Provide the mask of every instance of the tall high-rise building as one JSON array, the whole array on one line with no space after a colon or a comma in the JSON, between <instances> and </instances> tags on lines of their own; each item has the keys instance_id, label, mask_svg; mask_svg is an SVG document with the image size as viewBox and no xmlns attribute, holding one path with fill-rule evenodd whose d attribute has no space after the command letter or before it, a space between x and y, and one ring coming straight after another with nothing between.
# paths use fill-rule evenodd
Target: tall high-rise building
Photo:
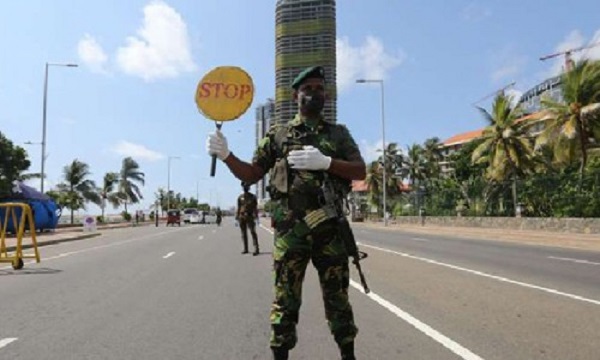
<instances>
[{"instance_id":1,"label":"tall high-rise building","mask_svg":"<svg viewBox=\"0 0 600 360\"><path fill-rule=\"evenodd\" d=\"M292 97L291 83L297 74L306 67L313 66L323 66L325 70L326 82L326 90L329 95L329 99L324 110L324 115L329 119L336 121L336 106L337 102L336 85L336 5L335 0L278 0L276 6L276 88L275 111L277 123L286 123L292 119L297 112L297 106Z\"/></svg>"},{"instance_id":2,"label":"tall high-rise building","mask_svg":"<svg viewBox=\"0 0 600 360\"><path fill-rule=\"evenodd\" d=\"M258 146L259 141L265 136L271 124L274 124L275 112L275 101L272 99L268 99L266 103L258 105L255 110L256 130L256 145ZM266 187L266 182L268 175L265 175L265 177L257 182L257 188L256 195L259 202L260 202L267 198Z\"/></svg>"}]
</instances>

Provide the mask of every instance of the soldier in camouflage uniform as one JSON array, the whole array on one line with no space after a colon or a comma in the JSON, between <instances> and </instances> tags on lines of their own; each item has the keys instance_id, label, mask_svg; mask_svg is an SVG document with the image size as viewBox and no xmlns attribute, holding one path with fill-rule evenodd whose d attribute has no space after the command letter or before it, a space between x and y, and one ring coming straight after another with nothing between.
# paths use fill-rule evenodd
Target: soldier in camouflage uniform
<instances>
[{"instance_id":1,"label":"soldier in camouflage uniform","mask_svg":"<svg viewBox=\"0 0 600 360\"><path fill-rule=\"evenodd\" d=\"M259 255L259 247L255 220L257 216L257 201L256 196L249 192L250 184L243 182L241 184L244 191L238 198L237 202L236 219L239 223L242 234L243 248L242 254L248 254L248 229L250 230L253 241L254 249L253 256Z\"/></svg>"},{"instance_id":2,"label":"soldier in camouflage uniform","mask_svg":"<svg viewBox=\"0 0 600 360\"><path fill-rule=\"evenodd\" d=\"M270 171L270 194L276 205L272 211L275 226L274 261L274 282L275 298L272 305L270 317L272 328L270 344L275 360L288 359L288 354L297 342L296 328L301 302L301 290L307 264L311 260L318 272L329 327L340 350L342 359L354 360L354 339L358 331L354 323L353 314L348 297L349 277L348 254L336 229L337 217L323 207L321 186L324 181L333 181L342 192L349 190L351 180L363 180L366 174L365 164L360 154L358 147L346 127L324 118L321 113L326 99L325 88L325 75L322 67L313 67L305 70L298 75L292 84L299 111L296 117L286 125L273 126L259 144L251 163L243 162L229 151L226 139L219 130L207 138L207 151L224 161L235 176L253 184Z\"/></svg>"}]
</instances>

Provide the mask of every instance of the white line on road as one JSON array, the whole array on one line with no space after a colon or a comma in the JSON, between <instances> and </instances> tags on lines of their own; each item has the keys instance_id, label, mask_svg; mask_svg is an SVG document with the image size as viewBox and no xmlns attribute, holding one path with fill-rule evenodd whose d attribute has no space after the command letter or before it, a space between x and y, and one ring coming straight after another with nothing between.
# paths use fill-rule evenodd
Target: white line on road
<instances>
[{"instance_id":1,"label":"white line on road","mask_svg":"<svg viewBox=\"0 0 600 360\"><path fill-rule=\"evenodd\" d=\"M483 360L482 358L456 342L421 321L373 292L365 295L371 299L420 331L465 360ZM350 280L350 285L364 294L362 286L353 280Z\"/></svg>"},{"instance_id":2,"label":"white line on road","mask_svg":"<svg viewBox=\"0 0 600 360\"><path fill-rule=\"evenodd\" d=\"M416 256L375 246L359 243L359 245L381 251L433 264L461 271L507 283L545 292L596 305L600 305L600 301L564 292L558 290L518 281L499 276L493 275L483 272L449 264L426 258Z\"/></svg>"},{"instance_id":3,"label":"white line on road","mask_svg":"<svg viewBox=\"0 0 600 360\"><path fill-rule=\"evenodd\" d=\"M594 262L582 259L567 258L561 257L548 256L547 258L552 259L566 261L583 264L590 265L600 265L600 263L596 262Z\"/></svg>"},{"instance_id":4,"label":"white line on road","mask_svg":"<svg viewBox=\"0 0 600 360\"><path fill-rule=\"evenodd\" d=\"M204 236L200 235L198 238L198 240L203 240L204 238Z\"/></svg>"},{"instance_id":5,"label":"white line on road","mask_svg":"<svg viewBox=\"0 0 600 360\"><path fill-rule=\"evenodd\" d=\"M420 331L462 358L466 360L483 360L482 358L439 332L428 325L422 322L408 313L402 310L393 304L371 291L370 293L365 295L380 305L393 313L401 319L410 324ZM353 280L350 280L350 284L359 291L364 294L362 286ZM273 234L274 231L262 225L259 226L269 233Z\"/></svg>"},{"instance_id":6,"label":"white line on road","mask_svg":"<svg viewBox=\"0 0 600 360\"><path fill-rule=\"evenodd\" d=\"M182 228L174 230L166 231L154 234L131 239L125 241L119 242L98 246L70 252L62 253L56 256L44 258L42 258L42 262L61 258L72 255L78 254L110 247L123 245L128 243L147 239L157 237L163 235L186 230L191 228ZM6 267L0 267L0 270L7 269L11 268L11 265ZM25 263L28 264L35 263L35 260Z\"/></svg>"},{"instance_id":7,"label":"white line on road","mask_svg":"<svg viewBox=\"0 0 600 360\"><path fill-rule=\"evenodd\" d=\"M2 348L15 341L19 339L17 338L3 338L5 339L0 339L0 348Z\"/></svg>"},{"instance_id":8,"label":"white line on road","mask_svg":"<svg viewBox=\"0 0 600 360\"><path fill-rule=\"evenodd\" d=\"M428 242L431 240L427 239L426 239L418 237L413 237L409 239L411 239L411 240L424 242Z\"/></svg>"},{"instance_id":9,"label":"white line on road","mask_svg":"<svg viewBox=\"0 0 600 360\"><path fill-rule=\"evenodd\" d=\"M163 259L166 259L174 255L176 253L174 252L170 252L164 256L163 255Z\"/></svg>"}]
</instances>

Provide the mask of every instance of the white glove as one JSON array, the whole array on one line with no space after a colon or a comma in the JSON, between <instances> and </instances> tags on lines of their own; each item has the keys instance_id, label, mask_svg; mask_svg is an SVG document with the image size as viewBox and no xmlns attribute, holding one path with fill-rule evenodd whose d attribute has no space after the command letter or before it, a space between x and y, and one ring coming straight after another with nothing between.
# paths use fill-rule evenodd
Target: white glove
<instances>
[{"instance_id":1,"label":"white glove","mask_svg":"<svg viewBox=\"0 0 600 360\"><path fill-rule=\"evenodd\" d=\"M303 146L303 150L294 150L289 152L287 159L289 164L291 168L301 170L325 170L329 169L332 160L331 157L326 156L321 153L320 150L312 146Z\"/></svg>"},{"instance_id":2,"label":"white glove","mask_svg":"<svg viewBox=\"0 0 600 360\"><path fill-rule=\"evenodd\" d=\"M221 160L226 159L230 154L228 147L227 140L220 130L216 130L216 132L209 134L209 135L206 141L206 148L209 155L215 155Z\"/></svg>"}]
</instances>

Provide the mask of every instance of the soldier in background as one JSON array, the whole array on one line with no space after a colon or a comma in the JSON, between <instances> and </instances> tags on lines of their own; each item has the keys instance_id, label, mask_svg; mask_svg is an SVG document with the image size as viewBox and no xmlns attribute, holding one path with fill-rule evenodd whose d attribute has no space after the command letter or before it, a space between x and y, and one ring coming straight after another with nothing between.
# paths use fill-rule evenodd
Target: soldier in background
<instances>
[{"instance_id":1,"label":"soldier in background","mask_svg":"<svg viewBox=\"0 0 600 360\"><path fill-rule=\"evenodd\" d=\"M257 199L255 195L249 192L250 184L245 182L241 183L244 191L238 198L237 202L236 219L239 223L242 235L242 239L244 248L242 254L248 254L248 236L247 231L249 227L253 240L254 250L253 255L255 256L259 254L259 248L258 239L256 231L257 207Z\"/></svg>"}]
</instances>

